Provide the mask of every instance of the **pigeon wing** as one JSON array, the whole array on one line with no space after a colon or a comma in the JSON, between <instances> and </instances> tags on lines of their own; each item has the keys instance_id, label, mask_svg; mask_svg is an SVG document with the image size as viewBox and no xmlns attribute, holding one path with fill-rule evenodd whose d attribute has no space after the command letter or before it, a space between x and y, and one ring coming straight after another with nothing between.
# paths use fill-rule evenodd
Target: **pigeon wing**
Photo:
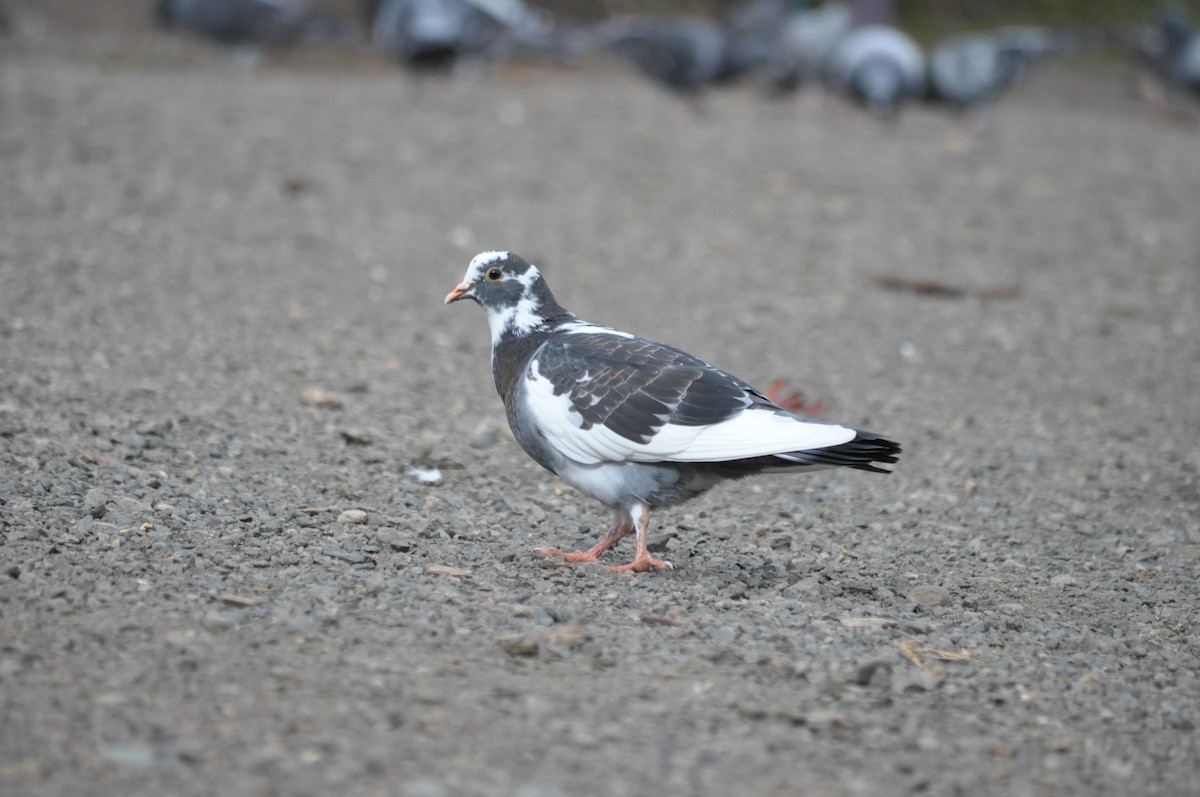
<instances>
[{"instance_id":1,"label":"pigeon wing","mask_svg":"<svg viewBox=\"0 0 1200 797\"><path fill-rule=\"evenodd\" d=\"M546 438L570 459L587 464L608 461L663 462L716 462L838 445L854 438L855 431L835 425L805 421L780 409L744 382L674 347L613 332L567 333L548 342L534 358L527 377L527 406Z\"/></svg>"}]
</instances>

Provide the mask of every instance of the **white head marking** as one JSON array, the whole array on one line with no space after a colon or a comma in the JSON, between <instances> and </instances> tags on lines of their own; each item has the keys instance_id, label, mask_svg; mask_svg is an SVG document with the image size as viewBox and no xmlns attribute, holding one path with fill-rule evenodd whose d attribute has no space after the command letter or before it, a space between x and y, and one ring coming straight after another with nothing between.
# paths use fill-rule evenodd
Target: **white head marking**
<instances>
[{"instance_id":1,"label":"white head marking","mask_svg":"<svg viewBox=\"0 0 1200 797\"><path fill-rule=\"evenodd\" d=\"M493 345L497 344L505 335L523 336L545 323L539 312L541 308L533 287L540 277L538 269L531 264L526 264L525 270L519 273L507 272L506 279L515 280L521 287L521 293L516 304L503 307L485 304ZM512 258L511 253L506 251L486 251L476 255L469 264L464 279L465 283L475 285L485 279L485 274L492 265Z\"/></svg>"},{"instance_id":2,"label":"white head marking","mask_svg":"<svg viewBox=\"0 0 1200 797\"><path fill-rule=\"evenodd\" d=\"M486 266L496 261L510 257L510 253L506 251L486 251L476 255L471 261L467 270L467 276L468 280L473 275L478 276Z\"/></svg>"},{"instance_id":3,"label":"white head marking","mask_svg":"<svg viewBox=\"0 0 1200 797\"><path fill-rule=\"evenodd\" d=\"M514 334L521 336L542 325L543 319L538 312L540 305L531 288L540 275L536 267L530 264L528 269L523 273L514 277L524 288L522 295L515 307L511 307L494 311L489 308L488 317L493 346L506 334Z\"/></svg>"}]
</instances>

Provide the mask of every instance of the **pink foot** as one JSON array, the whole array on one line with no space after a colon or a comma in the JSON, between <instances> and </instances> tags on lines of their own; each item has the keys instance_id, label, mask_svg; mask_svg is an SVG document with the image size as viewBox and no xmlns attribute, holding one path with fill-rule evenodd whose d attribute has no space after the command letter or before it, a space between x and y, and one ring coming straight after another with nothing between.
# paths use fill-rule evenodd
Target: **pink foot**
<instances>
[{"instance_id":1,"label":"pink foot","mask_svg":"<svg viewBox=\"0 0 1200 797\"><path fill-rule=\"evenodd\" d=\"M601 554L613 547L616 543L633 531L633 526L623 512L618 511L614 524L590 549L568 552L555 548L542 548L536 549L539 554L548 557L561 557L567 562L591 562L598 561Z\"/></svg>"},{"instance_id":2,"label":"pink foot","mask_svg":"<svg viewBox=\"0 0 1200 797\"><path fill-rule=\"evenodd\" d=\"M673 563L655 558L647 554L637 556L633 561L624 565L608 567L615 572L629 571L634 572L647 572L656 569L673 570Z\"/></svg>"},{"instance_id":3,"label":"pink foot","mask_svg":"<svg viewBox=\"0 0 1200 797\"><path fill-rule=\"evenodd\" d=\"M569 552L554 548L539 548L535 550L540 555L548 557L561 557L567 562L591 562L598 561L600 552L598 552L593 549Z\"/></svg>"}]
</instances>

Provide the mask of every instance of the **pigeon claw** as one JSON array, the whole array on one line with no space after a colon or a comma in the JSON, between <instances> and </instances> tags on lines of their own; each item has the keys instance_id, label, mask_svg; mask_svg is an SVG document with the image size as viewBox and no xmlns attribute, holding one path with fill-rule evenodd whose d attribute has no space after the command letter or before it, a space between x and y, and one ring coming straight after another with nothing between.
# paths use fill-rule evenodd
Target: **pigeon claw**
<instances>
[{"instance_id":1,"label":"pigeon claw","mask_svg":"<svg viewBox=\"0 0 1200 797\"><path fill-rule=\"evenodd\" d=\"M567 562L593 562L598 561L600 556L633 531L633 525L624 513L618 512L613 525L591 548L585 550L570 552L566 552L556 548L542 548L536 549L539 554L548 557L561 557Z\"/></svg>"},{"instance_id":2,"label":"pigeon claw","mask_svg":"<svg viewBox=\"0 0 1200 797\"><path fill-rule=\"evenodd\" d=\"M557 548L539 548L535 551L541 555L547 557L561 557L567 562L591 562L598 561L600 552L598 552L593 549L569 552L561 550Z\"/></svg>"},{"instance_id":3,"label":"pigeon claw","mask_svg":"<svg viewBox=\"0 0 1200 797\"><path fill-rule=\"evenodd\" d=\"M635 572L648 572L654 569L673 570L674 566L671 562L652 557L648 555L636 557L633 561L623 565L614 566L612 565L607 566L614 572L622 572L626 571Z\"/></svg>"}]
</instances>

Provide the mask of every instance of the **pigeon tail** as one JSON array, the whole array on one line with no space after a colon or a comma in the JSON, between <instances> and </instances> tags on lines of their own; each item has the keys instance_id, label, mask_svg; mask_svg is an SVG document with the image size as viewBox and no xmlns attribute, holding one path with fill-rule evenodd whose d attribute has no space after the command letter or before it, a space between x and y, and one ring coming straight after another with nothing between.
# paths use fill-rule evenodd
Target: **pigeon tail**
<instances>
[{"instance_id":1,"label":"pigeon tail","mask_svg":"<svg viewBox=\"0 0 1200 797\"><path fill-rule=\"evenodd\" d=\"M783 474L844 467L889 475L892 471L876 464L896 464L902 450L899 444L875 434L856 430L856 436L847 442L827 447L710 462L685 463L726 479L739 479L762 474Z\"/></svg>"},{"instance_id":2,"label":"pigeon tail","mask_svg":"<svg viewBox=\"0 0 1200 797\"><path fill-rule=\"evenodd\" d=\"M804 466L823 467L844 467L878 473L889 474L891 470L879 466L874 463L895 464L902 450L899 444L870 432L859 431L853 439L845 443L829 447L792 452L775 455L776 459Z\"/></svg>"}]
</instances>

